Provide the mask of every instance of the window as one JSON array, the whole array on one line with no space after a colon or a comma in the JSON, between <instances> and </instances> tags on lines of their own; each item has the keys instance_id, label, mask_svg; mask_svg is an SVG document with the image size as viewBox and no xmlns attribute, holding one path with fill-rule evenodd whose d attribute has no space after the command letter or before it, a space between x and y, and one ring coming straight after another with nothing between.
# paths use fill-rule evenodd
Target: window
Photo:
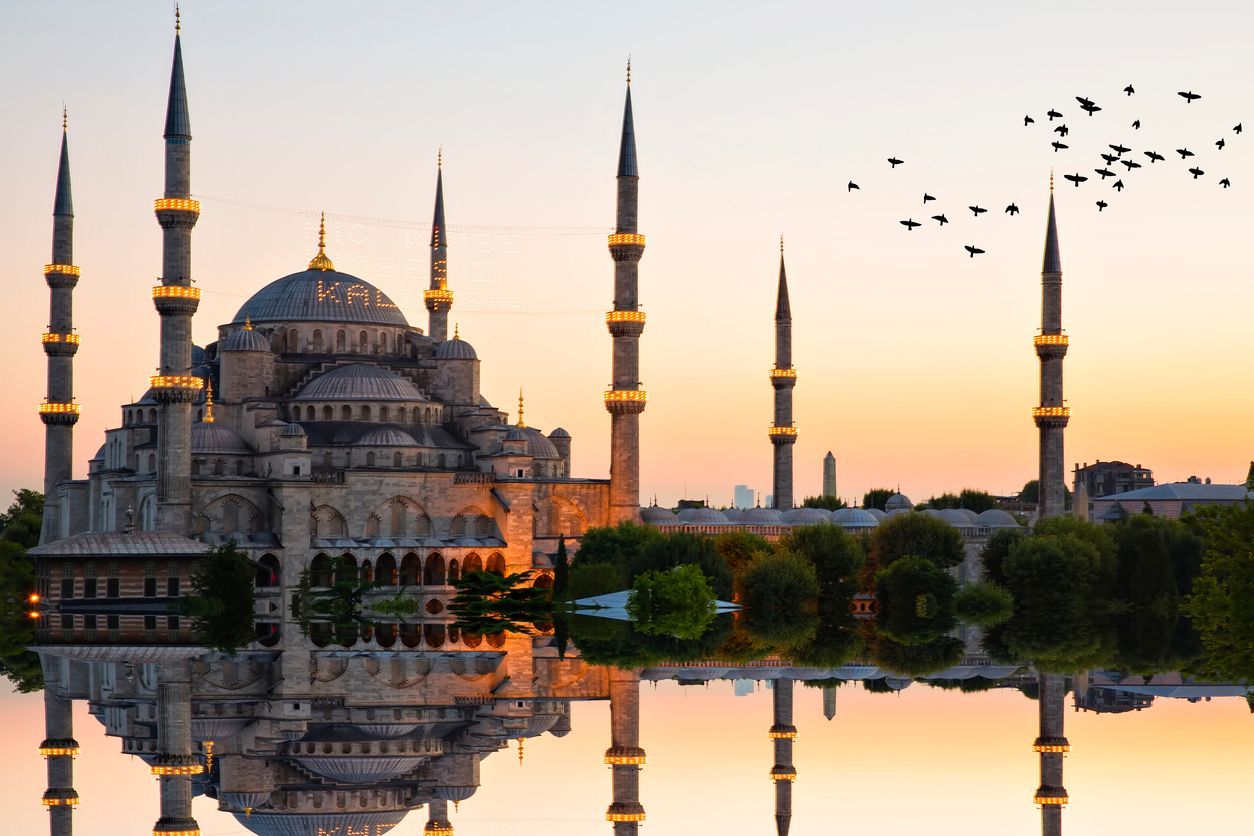
<instances>
[{"instance_id":1,"label":"window","mask_svg":"<svg viewBox=\"0 0 1254 836\"><path fill-rule=\"evenodd\" d=\"M143 626L144 630L149 631L156 630L156 625L157 617L152 615L144 616Z\"/></svg>"},{"instance_id":2,"label":"window","mask_svg":"<svg viewBox=\"0 0 1254 836\"><path fill-rule=\"evenodd\" d=\"M61 582L61 599L70 599L75 597L75 582L73 578L63 578Z\"/></svg>"},{"instance_id":3,"label":"window","mask_svg":"<svg viewBox=\"0 0 1254 836\"><path fill-rule=\"evenodd\" d=\"M95 598L97 593L97 580L94 578L84 578L84 598Z\"/></svg>"},{"instance_id":4,"label":"window","mask_svg":"<svg viewBox=\"0 0 1254 836\"><path fill-rule=\"evenodd\" d=\"M106 597L111 598L116 598L120 597L120 579L115 577L111 578L108 578L106 584Z\"/></svg>"},{"instance_id":5,"label":"window","mask_svg":"<svg viewBox=\"0 0 1254 836\"><path fill-rule=\"evenodd\" d=\"M84 615L84 628L87 630L96 630L97 615Z\"/></svg>"},{"instance_id":6,"label":"window","mask_svg":"<svg viewBox=\"0 0 1254 836\"><path fill-rule=\"evenodd\" d=\"M157 593L157 579L154 577L146 577L144 580L144 584L143 593L144 597L156 597Z\"/></svg>"},{"instance_id":7,"label":"window","mask_svg":"<svg viewBox=\"0 0 1254 836\"><path fill-rule=\"evenodd\" d=\"M119 629L120 625L120 619L118 615L108 615L106 618L106 629L115 631Z\"/></svg>"},{"instance_id":8,"label":"window","mask_svg":"<svg viewBox=\"0 0 1254 836\"><path fill-rule=\"evenodd\" d=\"M167 624L167 629L172 630L178 630L180 624L178 616L167 616L166 622Z\"/></svg>"},{"instance_id":9,"label":"window","mask_svg":"<svg viewBox=\"0 0 1254 836\"><path fill-rule=\"evenodd\" d=\"M62 613L60 617L60 625L62 630L72 630L74 625L74 619L72 615L67 613Z\"/></svg>"},{"instance_id":10,"label":"window","mask_svg":"<svg viewBox=\"0 0 1254 836\"><path fill-rule=\"evenodd\" d=\"M302 470L301 465L298 464L293 466L293 475L300 476Z\"/></svg>"},{"instance_id":11,"label":"window","mask_svg":"<svg viewBox=\"0 0 1254 836\"><path fill-rule=\"evenodd\" d=\"M179 577L171 577L167 579L166 595L169 597L175 597L179 596Z\"/></svg>"}]
</instances>

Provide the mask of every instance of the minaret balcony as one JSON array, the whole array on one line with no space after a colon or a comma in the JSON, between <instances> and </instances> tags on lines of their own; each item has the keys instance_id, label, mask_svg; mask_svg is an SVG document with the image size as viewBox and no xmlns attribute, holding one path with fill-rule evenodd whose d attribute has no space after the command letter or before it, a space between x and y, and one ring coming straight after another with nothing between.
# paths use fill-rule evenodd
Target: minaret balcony
<instances>
[{"instance_id":1,"label":"minaret balcony","mask_svg":"<svg viewBox=\"0 0 1254 836\"><path fill-rule=\"evenodd\" d=\"M454 829L450 826L428 822L423 829L424 836L454 836Z\"/></svg>"},{"instance_id":2,"label":"minaret balcony","mask_svg":"<svg viewBox=\"0 0 1254 836\"><path fill-rule=\"evenodd\" d=\"M795 726L787 725L777 725L771 727L768 734L770 739L775 740L795 740L797 736L797 731Z\"/></svg>"},{"instance_id":3,"label":"minaret balcony","mask_svg":"<svg viewBox=\"0 0 1254 836\"><path fill-rule=\"evenodd\" d=\"M605 752L604 763L608 765L632 765L641 766L646 763L646 751L637 747L612 747Z\"/></svg>"},{"instance_id":4,"label":"minaret balcony","mask_svg":"<svg viewBox=\"0 0 1254 836\"><path fill-rule=\"evenodd\" d=\"M645 822L645 812L642 805L637 802L613 802L606 811L606 820L610 822Z\"/></svg>"},{"instance_id":5,"label":"minaret balcony","mask_svg":"<svg viewBox=\"0 0 1254 836\"><path fill-rule=\"evenodd\" d=\"M180 820L172 826L179 829L167 829L159 824L152 832L154 836L201 836L201 830L197 827L187 827L182 823L187 820Z\"/></svg>"},{"instance_id":6,"label":"minaret balcony","mask_svg":"<svg viewBox=\"0 0 1254 836\"><path fill-rule=\"evenodd\" d=\"M1069 337L1064 334L1039 334L1032 339L1038 357L1042 359L1051 359L1066 356L1069 344Z\"/></svg>"},{"instance_id":7,"label":"minaret balcony","mask_svg":"<svg viewBox=\"0 0 1254 836\"><path fill-rule=\"evenodd\" d=\"M80 335L67 332L47 332L42 335L41 340L45 353L49 356L72 356L77 352L80 342Z\"/></svg>"},{"instance_id":8,"label":"minaret balcony","mask_svg":"<svg viewBox=\"0 0 1254 836\"><path fill-rule=\"evenodd\" d=\"M1033 798L1034 803L1045 806L1059 806L1069 804L1069 797L1065 788L1059 787L1052 787L1041 785L1036 791Z\"/></svg>"},{"instance_id":9,"label":"minaret balcony","mask_svg":"<svg viewBox=\"0 0 1254 836\"><path fill-rule=\"evenodd\" d=\"M200 201L188 198L159 198L154 201L154 210L160 225L163 229L170 228L192 228L197 222L200 212Z\"/></svg>"},{"instance_id":10,"label":"minaret balcony","mask_svg":"<svg viewBox=\"0 0 1254 836\"><path fill-rule=\"evenodd\" d=\"M44 276L49 287L53 289L74 289L82 272L78 266L63 264L45 264L44 269Z\"/></svg>"},{"instance_id":11,"label":"minaret balcony","mask_svg":"<svg viewBox=\"0 0 1254 836\"><path fill-rule=\"evenodd\" d=\"M69 402L45 402L38 405L38 411L43 424L49 425L71 426L77 422L80 416L80 407L77 403Z\"/></svg>"},{"instance_id":12,"label":"minaret balcony","mask_svg":"<svg viewBox=\"0 0 1254 836\"><path fill-rule=\"evenodd\" d=\"M39 754L44 757L77 756L80 752L80 747L77 741L71 738L64 739L47 739L41 742L39 749Z\"/></svg>"},{"instance_id":13,"label":"minaret balcony","mask_svg":"<svg viewBox=\"0 0 1254 836\"><path fill-rule=\"evenodd\" d=\"M769 376L772 386L777 389L794 387L797 379L797 374L796 369L790 366L786 368L773 367L769 372Z\"/></svg>"},{"instance_id":14,"label":"minaret balcony","mask_svg":"<svg viewBox=\"0 0 1254 836\"><path fill-rule=\"evenodd\" d=\"M768 436L773 444L791 444L795 443L798 433L797 428L792 425L783 426L772 424L768 429Z\"/></svg>"},{"instance_id":15,"label":"minaret balcony","mask_svg":"<svg viewBox=\"0 0 1254 836\"><path fill-rule=\"evenodd\" d=\"M42 797L42 803L44 807L73 806L80 804L80 799L78 793L73 788L56 788L46 790Z\"/></svg>"},{"instance_id":16,"label":"minaret balcony","mask_svg":"<svg viewBox=\"0 0 1254 836\"><path fill-rule=\"evenodd\" d=\"M626 260L638 261L642 257L646 241L645 236L638 233L613 233L608 236L608 244L611 255L615 261Z\"/></svg>"},{"instance_id":17,"label":"minaret balcony","mask_svg":"<svg viewBox=\"0 0 1254 836\"><path fill-rule=\"evenodd\" d=\"M154 397L160 402L171 403L190 403L195 401L203 387L204 383L201 378L193 375L156 375L150 377L150 385L153 390Z\"/></svg>"},{"instance_id":18,"label":"minaret balcony","mask_svg":"<svg viewBox=\"0 0 1254 836\"><path fill-rule=\"evenodd\" d=\"M1069 422L1071 411L1069 407L1061 406L1039 406L1032 409L1032 416L1037 427L1065 427Z\"/></svg>"},{"instance_id":19,"label":"minaret balcony","mask_svg":"<svg viewBox=\"0 0 1254 836\"><path fill-rule=\"evenodd\" d=\"M452 306L454 298L453 291L443 288L435 288L424 291L423 296L424 302L428 310L434 312L438 312L442 310L447 310Z\"/></svg>"},{"instance_id":20,"label":"minaret balcony","mask_svg":"<svg viewBox=\"0 0 1254 836\"><path fill-rule=\"evenodd\" d=\"M637 414L644 411L647 400L647 395L645 391L640 389L630 390L611 389L604 392L604 400L607 411L613 414Z\"/></svg>"},{"instance_id":21,"label":"minaret balcony","mask_svg":"<svg viewBox=\"0 0 1254 836\"><path fill-rule=\"evenodd\" d=\"M643 311L633 310L614 310L606 312L605 319L609 332L613 337L626 336L639 336L643 331L647 315Z\"/></svg>"},{"instance_id":22,"label":"minaret balcony","mask_svg":"<svg viewBox=\"0 0 1254 836\"><path fill-rule=\"evenodd\" d=\"M1069 741L1064 737L1040 737L1033 743L1032 750L1037 753L1066 753L1070 751Z\"/></svg>"},{"instance_id":23,"label":"minaret balcony","mask_svg":"<svg viewBox=\"0 0 1254 836\"><path fill-rule=\"evenodd\" d=\"M201 295L201 289L188 285L160 285L153 287L151 294L157 311L161 316L172 315L192 315L197 311Z\"/></svg>"},{"instance_id":24,"label":"minaret balcony","mask_svg":"<svg viewBox=\"0 0 1254 836\"><path fill-rule=\"evenodd\" d=\"M797 773L795 768L777 765L771 769L770 774L773 781L778 782L784 781L791 782L795 781L797 777Z\"/></svg>"}]
</instances>

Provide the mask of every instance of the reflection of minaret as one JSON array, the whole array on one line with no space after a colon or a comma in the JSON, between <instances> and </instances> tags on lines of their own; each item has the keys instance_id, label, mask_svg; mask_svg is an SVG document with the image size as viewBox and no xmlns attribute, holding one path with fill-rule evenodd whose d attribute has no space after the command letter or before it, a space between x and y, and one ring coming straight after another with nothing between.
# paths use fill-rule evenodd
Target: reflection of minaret
<instances>
[{"instance_id":1,"label":"reflection of minaret","mask_svg":"<svg viewBox=\"0 0 1254 836\"><path fill-rule=\"evenodd\" d=\"M424 301L429 313L429 336L435 341L446 341L447 335L448 313L453 303L453 292L447 288L447 231L445 221L442 181L442 151L437 157L437 179L435 203L432 228L430 264L430 287L424 294Z\"/></svg>"},{"instance_id":2,"label":"reflection of minaret","mask_svg":"<svg viewBox=\"0 0 1254 836\"><path fill-rule=\"evenodd\" d=\"M774 764L770 773L775 785L775 817L778 836L787 836L790 828L792 809L792 784L797 775L793 763L793 744L797 733L793 721L793 679L781 679L774 682L773 697L773 724L769 733L774 745Z\"/></svg>"},{"instance_id":3,"label":"reflection of minaret","mask_svg":"<svg viewBox=\"0 0 1254 836\"><path fill-rule=\"evenodd\" d=\"M836 713L837 699L837 686L834 684L825 684L822 689L822 697L823 711L825 718L829 721L833 719Z\"/></svg>"},{"instance_id":4,"label":"reflection of minaret","mask_svg":"<svg viewBox=\"0 0 1254 836\"><path fill-rule=\"evenodd\" d=\"M1038 514L1042 519L1063 514L1065 502L1064 465L1064 431L1069 421L1070 410L1063 402L1063 359L1067 352L1069 340L1062 330L1061 317L1061 293L1062 277L1051 175L1051 184L1042 274L1042 317L1041 332L1033 340L1040 363L1040 405L1033 410L1034 421L1039 429Z\"/></svg>"},{"instance_id":5,"label":"reflection of minaret","mask_svg":"<svg viewBox=\"0 0 1254 836\"><path fill-rule=\"evenodd\" d=\"M793 446L797 437L797 431L793 423L792 390L796 383L796 372L791 361L791 315L781 235L780 248L780 262L775 319L776 345L774 367L769 371L774 393L774 420L767 431L773 447L773 505L778 510L790 510L793 506Z\"/></svg>"},{"instance_id":6,"label":"reflection of minaret","mask_svg":"<svg viewBox=\"0 0 1254 836\"><path fill-rule=\"evenodd\" d=\"M612 746L606 751L604 761L612 768L613 800L606 813L607 821L613 822L613 834L639 834L639 825L645 818L645 811L639 800L639 772L646 759L645 751L639 746L639 673L611 668L609 672L609 687Z\"/></svg>"},{"instance_id":7,"label":"reflection of minaret","mask_svg":"<svg viewBox=\"0 0 1254 836\"><path fill-rule=\"evenodd\" d=\"M442 799L434 798L428 803L429 818L424 828L424 836L454 836L454 829L448 818L447 808L448 802Z\"/></svg>"},{"instance_id":8,"label":"reflection of minaret","mask_svg":"<svg viewBox=\"0 0 1254 836\"><path fill-rule=\"evenodd\" d=\"M79 803L79 797L73 786L73 757L79 753L79 745L73 737L71 700L61 695L61 659L46 656L43 660L44 674L45 737L38 750L47 760L48 787L43 796L43 803L50 811L50 836L72 836L72 808Z\"/></svg>"},{"instance_id":9,"label":"reflection of minaret","mask_svg":"<svg viewBox=\"0 0 1254 836\"><path fill-rule=\"evenodd\" d=\"M1034 802L1041 806L1042 820L1042 836L1061 836L1061 807L1068 803L1068 794L1063 785L1063 756L1069 749L1069 743L1064 734L1064 713L1065 677L1059 674L1039 673L1038 677L1039 691L1039 735L1032 748L1040 755L1040 784L1035 793Z\"/></svg>"},{"instance_id":10,"label":"reflection of minaret","mask_svg":"<svg viewBox=\"0 0 1254 836\"><path fill-rule=\"evenodd\" d=\"M203 772L203 767L192 752L190 666L187 660L159 665L157 673L156 706L157 712L158 754L149 771L160 779L160 816L153 830L153 836L199 836L198 825L191 812L192 793L191 776Z\"/></svg>"},{"instance_id":11,"label":"reflection of minaret","mask_svg":"<svg viewBox=\"0 0 1254 836\"><path fill-rule=\"evenodd\" d=\"M627 80L628 84L622 128L617 178L617 212L615 232L609 236L609 250L615 265L614 306L605 316L613 343L611 388L604 393L604 403L611 416L611 450L609 515L611 524L639 519L639 416L646 404L646 392L639 386L639 339L645 325L645 313L639 310L638 289L638 265L645 249L645 236L638 233L638 171L631 97L629 63Z\"/></svg>"}]
</instances>

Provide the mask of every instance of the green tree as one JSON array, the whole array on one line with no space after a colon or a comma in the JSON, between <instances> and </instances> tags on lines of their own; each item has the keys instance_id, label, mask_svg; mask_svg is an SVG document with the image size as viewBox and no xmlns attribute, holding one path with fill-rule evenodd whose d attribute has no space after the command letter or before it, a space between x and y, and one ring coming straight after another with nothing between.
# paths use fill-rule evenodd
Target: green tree
<instances>
[{"instance_id":1,"label":"green tree","mask_svg":"<svg viewBox=\"0 0 1254 836\"><path fill-rule=\"evenodd\" d=\"M14 543L26 550L38 544L42 523L44 504L44 495L40 492L28 489L21 489L13 491L15 498L6 511L0 514L0 540Z\"/></svg>"},{"instance_id":2,"label":"green tree","mask_svg":"<svg viewBox=\"0 0 1254 836\"><path fill-rule=\"evenodd\" d=\"M663 535L651 527L624 522L612 527L602 527L589 529L582 538L579 549L574 558L572 566L596 564L605 564L623 567L628 567L637 559L647 545L661 540Z\"/></svg>"},{"instance_id":3,"label":"green tree","mask_svg":"<svg viewBox=\"0 0 1254 836\"><path fill-rule=\"evenodd\" d=\"M958 583L948 572L926 558L907 556L894 562L876 575L876 595L880 606L875 627L880 634L897 643L905 645L920 645L930 643L956 627L955 598Z\"/></svg>"},{"instance_id":4,"label":"green tree","mask_svg":"<svg viewBox=\"0 0 1254 836\"><path fill-rule=\"evenodd\" d=\"M643 572L668 569L689 564L699 567L720 599L728 600L733 593L733 576L727 564L716 546L714 539L703 535L681 532L661 536L645 544L641 552L629 565L630 576L632 583Z\"/></svg>"},{"instance_id":5,"label":"green tree","mask_svg":"<svg viewBox=\"0 0 1254 836\"><path fill-rule=\"evenodd\" d=\"M789 551L782 550L756 557L737 580L738 591L744 607L744 626L749 635L762 645L784 652L803 645L812 639L817 627L817 611L818 579L813 565L807 560Z\"/></svg>"},{"instance_id":6,"label":"green tree","mask_svg":"<svg viewBox=\"0 0 1254 836\"><path fill-rule=\"evenodd\" d=\"M25 552L38 543L42 520L44 498L42 493L26 489L14 490L14 500L5 512L0 513L0 674L11 681L17 691L25 693L41 690L43 686L42 668L37 655L26 649L35 639L35 622L28 615L30 605L29 597L36 589L33 561Z\"/></svg>"},{"instance_id":7,"label":"green tree","mask_svg":"<svg viewBox=\"0 0 1254 836\"><path fill-rule=\"evenodd\" d=\"M888 488L874 488L865 493L862 500L862 508L873 508L884 511L887 500L897 492Z\"/></svg>"},{"instance_id":8,"label":"green tree","mask_svg":"<svg viewBox=\"0 0 1254 836\"><path fill-rule=\"evenodd\" d=\"M1254 586L1254 503L1247 502L1240 505L1201 507L1194 512L1190 523L1205 539L1205 547L1200 574L1195 580L1185 608L1200 636L1205 655L1197 665L1200 674L1216 679L1254 681Z\"/></svg>"},{"instance_id":9,"label":"green tree","mask_svg":"<svg viewBox=\"0 0 1254 836\"><path fill-rule=\"evenodd\" d=\"M963 659L964 647L962 641L950 636L942 636L924 644L904 645L881 636L872 645L872 660L880 667L903 676L924 676L957 665Z\"/></svg>"},{"instance_id":10,"label":"green tree","mask_svg":"<svg viewBox=\"0 0 1254 836\"><path fill-rule=\"evenodd\" d=\"M571 568L567 589L567 596L570 600L577 601L581 599L621 591L629 587L630 582L626 567L611 564L583 563L576 560Z\"/></svg>"},{"instance_id":11,"label":"green tree","mask_svg":"<svg viewBox=\"0 0 1254 836\"><path fill-rule=\"evenodd\" d=\"M715 547L734 576L739 574L757 555L771 552L774 548L771 543L761 536L742 531L733 531L718 535L714 539Z\"/></svg>"},{"instance_id":12,"label":"green tree","mask_svg":"<svg viewBox=\"0 0 1254 836\"><path fill-rule=\"evenodd\" d=\"M1022 502L1029 503L1039 503L1039 480L1034 479L1027 482L1018 494L1017 499ZM1064 508L1071 509L1072 501L1072 495L1070 489L1064 484Z\"/></svg>"},{"instance_id":13,"label":"green tree","mask_svg":"<svg viewBox=\"0 0 1254 836\"><path fill-rule=\"evenodd\" d=\"M942 569L959 565L965 557L963 540L957 529L931 515L919 513L909 513L887 519L874 529L870 539L867 565L869 570L878 571L907 556L920 557L930 561Z\"/></svg>"},{"instance_id":14,"label":"green tree","mask_svg":"<svg viewBox=\"0 0 1254 836\"><path fill-rule=\"evenodd\" d=\"M688 564L665 570L644 572L636 578L627 605L627 612L636 623L636 629L644 634L669 636L691 640L698 639L704 634L715 617L715 595L699 566Z\"/></svg>"},{"instance_id":15,"label":"green tree","mask_svg":"<svg viewBox=\"0 0 1254 836\"><path fill-rule=\"evenodd\" d=\"M1014 597L1003 588L991 583L970 583L959 589L955 597L955 606L958 617L965 622L984 627L990 627L1008 620L1014 613Z\"/></svg>"},{"instance_id":16,"label":"green tree","mask_svg":"<svg viewBox=\"0 0 1254 836\"><path fill-rule=\"evenodd\" d=\"M803 498L801 507L822 509L832 511L847 507L847 503L837 497L831 496L811 496Z\"/></svg>"},{"instance_id":17,"label":"green tree","mask_svg":"<svg viewBox=\"0 0 1254 836\"><path fill-rule=\"evenodd\" d=\"M553 594L555 599L561 599L565 596L569 580L569 559L563 534L559 538L558 548L554 560L554 573Z\"/></svg>"},{"instance_id":18,"label":"green tree","mask_svg":"<svg viewBox=\"0 0 1254 836\"><path fill-rule=\"evenodd\" d=\"M1002 528L994 531L990 536L981 554L981 561L985 578L993 584L1005 585L1005 576L1002 568L1005 560L1013 548L1026 534L1022 529Z\"/></svg>"},{"instance_id":19,"label":"green tree","mask_svg":"<svg viewBox=\"0 0 1254 836\"><path fill-rule=\"evenodd\" d=\"M182 613L191 617L193 631L198 641L207 647L231 655L257 638L254 623L254 587L257 565L229 542L212 550L198 562L190 577L192 595L181 599L179 605Z\"/></svg>"}]
</instances>

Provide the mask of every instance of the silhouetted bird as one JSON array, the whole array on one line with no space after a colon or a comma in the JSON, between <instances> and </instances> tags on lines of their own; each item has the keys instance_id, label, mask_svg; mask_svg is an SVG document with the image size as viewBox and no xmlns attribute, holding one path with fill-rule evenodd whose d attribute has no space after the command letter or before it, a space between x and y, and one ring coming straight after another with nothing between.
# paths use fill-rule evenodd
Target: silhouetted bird
<instances>
[{"instance_id":1,"label":"silhouetted bird","mask_svg":"<svg viewBox=\"0 0 1254 836\"><path fill-rule=\"evenodd\" d=\"M1154 151L1147 151L1143 153L1151 160L1151 164L1165 159L1164 156Z\"/></svg>"},{"instance_id":2,"label":"silhouetted bird","mask_svg":"<svg viewBox=\"0 0 1254 836\"><path fill-rule=\"evenodd\" d=\"M1091 117L1094 113L1102 110L1101 106L1098 106L1090 101L1086 103L1081 103L1081 109L1087 113Z\"/></svg>"},{"instance_id":3,"label":"silhouetted bird","mask_svg":"<svg viewBox=\"0 0 1254 836\"><path fill-rule=\"evenodd\" d=\"M1016 204L1012 203L1005 208L1004 212L1013 216L1018 214L1020 210L1019 209Z\"/></svg>"},{"instance_id":4,"label":"silhouetted bird","mask_svg":"<svg viewBox=\"0 0 1254 836\"><path fill-rule=\"evenodd\" d=\"M903 161L894 157L890 157L887 161L890 163L891 168L895 169L896 166L903 163Z\"/></svg>"},{"instance_id":5,"label":"silhouetted bird","mask_svg":"<svg viewBox=\"0 0 1254 836\"><path fill-rule=\"evenodd\" d=\"M1071 181L1078 188L1080 184L1087 181L1087 177L1077 173L1073 174L1064 175L1064 179Z\"/></svg>"},{"instance_id":6,"label":"silhouetted bird","mask_svg":"<svg viewBox=\"0 0 1254 836\"><path fill-rule=\"evenodd\" d=\"M1189 169L1189 173L1193 175L1193 179L1197 179L1201 176L1205 174L1205 172L1199 168L1194 167Z\"/></svg>"},{"instance_id":7,"label":"silhouetted bird","mask_svg":"<svg viewBox=\"0 0 1254 836\"><path fill-rule=\"evenodd\" d=\"M987 212L987 210L976 205L967 207L972 211L975 218L978 218L980 214Z\"/></svg>"},{"instance_id":8,"label":"silhouetted bird","mask_svg":"<svg viewBox=\"0 0 1254 836\"><path fill-rule=\"evenodd\" d=\"M938 221L938 226L942 226L948 222L947 217L943 214L935 216L932 216L932 219Z\"/></svg>"},{"instance_id":9,"label":"silhouetted bird","mask_svg":"<svg viewBox=\"0 0 1254 836\"><path fill-rule=\"evenodd\" d=\"M1236 134L1241 134L1243 130L1243 127L1241 123L1238 123L1233 129Z\"/></svg>"},{"instance_id":10,"label":"silhouetted bird","mask_svg":"<svg viewBox=\"0 0 1254 836\"><path fill-rule=\"evenodd\" d=\"M1142 167L1141 164L1135 162L1130 160L1120 160L1121 163L1127 167L1129 171L1138 168Z\"/></svg>"},{"instance_id":11,"label":"silhouetted bird","mask_svg":"<svg viewBox=\"0 0 1254 836\"><path fill-rule=\"evenodd\" d=\"M1176 153L1181 155L1182 160L1195 155L1194 153L1185 148L1180 149L1176 149Z\"/></svg>"},{"instance_id":12,"label":"silhouetted bird","mask_svg":"<svg viewBox=\"0 0 1254 836\"><path fill-rule=\"evenodd\" d=\"M1139 130L1141 126L1141 121L1138 119L1132 123L1132 128L1135 129Z\"/></svg>"},{"instance_id":13,"label":"silhouetted bird","mask_svg":"<svg viewBox=\"0 0 1254 836\"><path fill-rule=\"evenodd\" d=\"M1101 154L1100 156L1108 165L1116 162L1118 158L1117 156L1108 154Z\"/></svg>"},{"instance_id":14,"label":"silhouetted bird","mask_svg":"<svg viewBox=\"0 0 1254 836\"><path fill-rule=\"evenodd\" d=\"M1059 133L1061 137L1066 137L1070 131L1064 123L1054 128L1054 132Z\"/></svg>"},{"instance_id":15,"label":"silhouetted bird","mask_svg":"<svg viewBox=\"0 0 1254 836\"><path fill-rule=\"evenodd\" d=\"M965 245L965 249L969 254L971 258L978 254L983 254L986 252L984 250L979 248L972 245Z\"/></svg>"},{"instance_id":16,"label":"silhouetted bird","mask_svg":"<svg viewBox=\"0 0 1254 836\"><path fill-rule=\"evenodd\" d=\"M1124 153L1128 152L1132 149L1116 144L1112 144L1108 146L1120 156Z\"/></svg>"},{"instance_id":17,"label":"silhouetted bird","mask_svg":"<svg viewBox=\"0 0 1254 836\"><path fill-rule=\"evenodd\" d=\"M923 201L925 205L928 202L936 200L937 199L929 194L925 193L923 196Z\"/></svg>"},{"instance_id":18,"label":"silhouetted bird","mask_svg":"<svg viewBox=\"0 0 1254 836\"><path fill-rule=\"evenodd\" d=\"M1105 209L1108 205L1105 201L1099 200L1095 202L1100 212Z\"/></svg>"},{"instance_id":19,"label":"silhouetted bird","mask_svg":"<svg viewBox=\"0 0 1254 836\"><path fill-rule=\"evenodd\" d=\"M1221 139L1217 140L1215 144L1218 150L1222 150L1225 146L1225 141L1222 137Z\"/></svg>"},{"instance_id":20,"label":"silhouetted bird","mask_svg":"<svg viewBox=\"0 0 1254 836\"><path fill-rule=\"evenodd\" d=\"M1229 179L1225 177L1219 181L1220 186L1225 189L1230 188L1231 184Z\"/></svg>"},{"instance_id":21,"label":"silhouetted bird","mask_svg":"<svg viewBox=\"0 0 1254 836\"><path fill-rule=\"evenodd\" d=\"M1053 146L1055 153L1060 150L1064 150L1069 148L1069 146L1065 144L1058 141L1054 141L1050 143Z\"/></svg>"},{"instance_id":22,"label":"silhouetted bird","mask_svg":"<svg viewBox=\"0 0 1254 836\"><path fill-rule=\"evenodd\" d=\"M1054 118L1062 118L1063 114L1052 109L1046 113L1052 123Z\"/></svg>"},{"instance_id":23,"label":"silhouetted bird","mask_svg":"<svg viewBox=\"0 0 1254 836\"><path fill-rule=\"evenodd\" d=\"M1101 169L1094 169L1095 172L1100 175L1103 181L1108 177L1116 176L1114 172L1107 169L1103 168Z\"/></svg>"},{"instance_id":24,"label":"silhouetted bird","mask_svg":"<svg viewBox=\"0 0 1254 836\"><path fill-rule=\"evenodd\" d=\"M1178 95L1182 97L1186 100L1186 103L1190 103L1194 100L1201 99L1201 94L1196 94L1191 91L1186 92L1178 92Z\"/></svg>"},{"instance_id":25,"label":"silhouetted bird","mask_svg":"<svg viewBox=\"0 0 1254 836\"><path fill-rule=\"evenodd\" d=\"M915 222L911 219L899 221L900 224L906 227L908 231L912 231L912 229L921 225L919 222Z\"/></svg>"},{"instance_id":26,"label":"silhouetted bird","mask_svg":"<svg viewBox=\"0 0 1254 836\"><path fill-rule=\"evenodd\" d=\"M1125 187L1121 179L1117 180L1115 184L1112 184L1112 188L1120 192L1125 188Z\"/></svg>"},{"instance_id":27,"label":"silhouetted bird","mask_svg":"<svg viewBox=\"0 0 1254 836\"><path fill-rule=\"evenodd\" d=\"M849 181L847 188L847 191L851 191L856 189L860 191L860 186L853 181Z\"/></svg>"},{"instance_id":28,"label":"silhouetted bird","mask_svg":"<svg viewBox=\"0 0 1254 836\"><path fill-rule=\"evenodd\" d=\"M1124 88L1124 92L1129 96L1133 95L1135 91L1132 85L1130 84Z\"/></svg>"},{"instance_id":29,"label":"silhouetted bird","mask_svg":"<svg viewBox=\"0 0 1254 836\"><path fill-rule=\"evenodd\" d=\"M1024 126L1031 124L1033 124L1035 120L1029 115L1025 115L1024 120Z\"/></svg>"}]
</instances>

